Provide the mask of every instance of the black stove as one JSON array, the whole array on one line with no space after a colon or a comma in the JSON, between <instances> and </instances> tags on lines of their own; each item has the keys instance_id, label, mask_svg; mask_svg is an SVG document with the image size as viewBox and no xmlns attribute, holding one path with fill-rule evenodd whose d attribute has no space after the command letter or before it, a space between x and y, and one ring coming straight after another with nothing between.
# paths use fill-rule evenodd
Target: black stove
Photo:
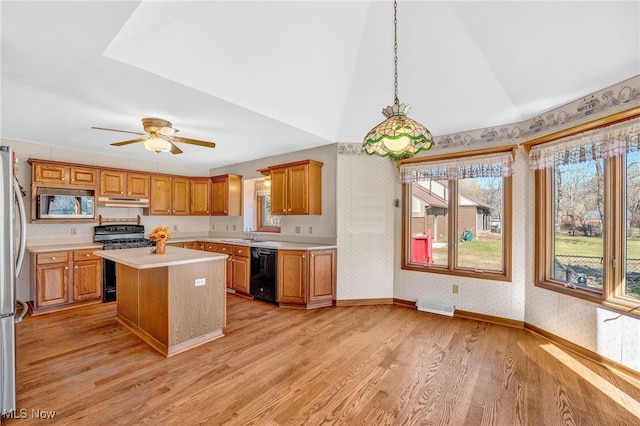
<instances>
[{"instance_id":1,"label":"black stove","mask_svg":"<svg viewBox=\"0 0 640 426\"><path fill-rule=\"evenodd\" d=\"M118 225L103 225L94 227L94 242L98 242L103 244L103 249L108 250L146 247L150 247L155 245L155 241L145 238L144 225Z\"/></svg>"},{"instance_id":2,"label":"black stove","mask_svg":"<svg viewBox=\"0 0 640 426\"><path fill-rule=\"evenodd\" d=\"M144 225L118 224L112 225L102 225L94 227L94 242L103 244L103 250L112 250L155 246L155 241L145 237ZM110 302L116 300L116 263L107 259L103 259L103 302Z\"/></svg>"}]
</instances>

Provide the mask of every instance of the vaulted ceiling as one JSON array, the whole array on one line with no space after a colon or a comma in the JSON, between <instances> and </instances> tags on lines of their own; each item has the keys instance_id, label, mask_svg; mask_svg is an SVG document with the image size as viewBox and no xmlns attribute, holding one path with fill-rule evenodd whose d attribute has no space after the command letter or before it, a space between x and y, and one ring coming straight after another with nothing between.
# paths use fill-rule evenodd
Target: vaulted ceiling
<instances>
[{"instance_id":1,"label":"vaulted ceiling","mask_svg":"<svg viewBox=\"0 0 640 426\"><path fill-rule=\"evenodd\" d=\"M104 1L2 1L2 35L1 138L156 161L202 167L216 167L337 142L361 142L365 134L382 119L381 108L393 103L393 5L391 1ZM577 1L560 2L454 1L400 1L398 5L399 101L412 105L411 116L439 135L517 122L640 74L640 1ZM158 117L171 121L183 137L217 142L215 149L180 144L183 155L155 154L145 150L140 143L115 148L109 144L136 136L90 129L92 125L140 132L142 117Z\"/></svg>"}]
</instances>

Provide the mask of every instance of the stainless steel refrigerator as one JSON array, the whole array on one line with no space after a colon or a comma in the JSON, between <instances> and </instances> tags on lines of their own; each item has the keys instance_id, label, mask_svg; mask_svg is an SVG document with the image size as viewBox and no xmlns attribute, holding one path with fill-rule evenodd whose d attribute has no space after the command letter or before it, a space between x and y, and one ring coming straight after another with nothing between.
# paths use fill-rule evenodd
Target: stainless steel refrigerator
<instances>
[{"instance_id":1,"label":"stainless steel refrigerator","mask_svg":"<svg viewBox=\"0 0 640 426\"><path fill-rule=\"evenodd\" d=\"M16 300L16 283L24 258L26 235L26 222L22 192L14 173L14 154L10 146L0 146L0 224L2 232L0 234L0 379L0 414L16 413L16 375L15 352L15 325L22 320L28 311L26 303ZM16 304L22 305L22 311L19 317L16 317Z\"/></svg>"}]
</instances>

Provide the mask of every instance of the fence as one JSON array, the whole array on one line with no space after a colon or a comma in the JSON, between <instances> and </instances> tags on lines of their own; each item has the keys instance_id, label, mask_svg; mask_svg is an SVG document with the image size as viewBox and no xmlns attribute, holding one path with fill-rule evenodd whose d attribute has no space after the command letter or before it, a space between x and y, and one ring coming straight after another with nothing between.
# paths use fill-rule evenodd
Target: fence
<instances>
[{"instance_id":1,"label":"fence","mask_svg":"<svg viewBox=\"0 0 640 426\"><path fill-rule=\"evenodd\" d=\"M601 289L603 288L603 258L596 256L581 256L555 255L555 278L559 280L579 286L584 286ZM640 258L626 258L626 293L631 296L640 297Z\"/></svg>"}]
</instances>

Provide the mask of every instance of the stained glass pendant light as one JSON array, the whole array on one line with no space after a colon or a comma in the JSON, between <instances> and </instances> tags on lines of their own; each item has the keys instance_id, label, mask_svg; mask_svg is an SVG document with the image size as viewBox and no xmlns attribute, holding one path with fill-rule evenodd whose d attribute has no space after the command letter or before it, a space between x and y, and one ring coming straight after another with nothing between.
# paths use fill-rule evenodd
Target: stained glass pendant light
<instances>
[{"instance_id":1,"label":"stained glass pendant light","mask_svg":"<svg viewBox=\"0 0 640 426\"><path fill-rule=\"evenodd\" d=\"M394 160L398 160L411 157L420 151L430 149L434 143L431 133L421 124L413 120L406 115L410 108L407 104L399 104L398 95L398 70L397 65L398 61L397 24L397 0L394 1L394 104L383 109L382 112L386 119L371 130L364 139L362 150L369 155L376 155L389 157Z\"/></svg>"}]
</instances>

